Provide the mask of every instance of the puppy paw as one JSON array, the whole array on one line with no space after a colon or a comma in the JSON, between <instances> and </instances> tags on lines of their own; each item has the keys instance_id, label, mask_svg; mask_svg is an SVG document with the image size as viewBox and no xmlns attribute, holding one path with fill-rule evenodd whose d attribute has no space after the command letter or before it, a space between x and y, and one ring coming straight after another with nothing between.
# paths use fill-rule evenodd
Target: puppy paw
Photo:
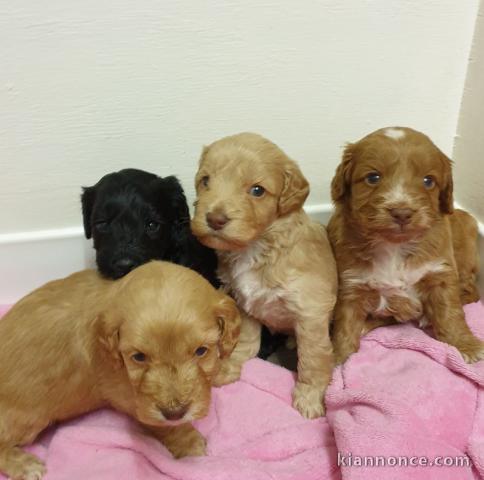
<instances>
[{"instance_id":1,"label":"puppy paw","mask_svg":"<svg viewBox=\"0 0 484 480\"><path fill-rule=\"evenodd\" d=\"M223 362L221 367L218 373L213 377L212 381L212 385L218 387L227 384L232 383L240 379L241 372L241 365L228 362Z\"/></svg>"},{"instance_id":2,"label":"puppy paw","mask_svg":"<svg viewBox=\"0 0 484 480\"><path fill-rule=\"evenodd\" d=\"M457 347L459 350L466 363L474 363L484 359L484 343L476 341L470 344L462 346Z\"/></svg>"},{"instance_id":3,"label":"puppy paw","mask_svg":"<svg viewBox=\"0 0 484 480\"><path fill-rule=\"evenodd\" d=\"M164 443L167 448L172 454L174 458L180 458L188 456L204 456L206 453L206 440L196 429L190 426L190 429L185 429L164 439Z\"/></svg>"},{"instance_id":4,"label":"puppy paw","mask_svg":"<svg viewBox=\"0 0 484 480\"><path fill-rule=\"evenodd\" d=\"M469 287L471 288L461 290L460 297L462 305L466 305L467 304L476 302L480 299L480 295L479 292L475 286Z\"/></svg>"},{"instance_id":5,"label":"puppy paw","mask_svg":"<svg viewBox=\"0 0 484 480\"><path fill-rule=\"evenodd\" d=\"M421 318L423 314L423 307L421 302L408 297L395 295L387 299L387 310L392 317L400 323L404 323Z\"/></svg>"},{"instance_id":6,"label":"puppy paw","mask_svg":"<svg viewBox=\"0 0 484 480\"><path fill-rule=\"evenodd\" d=\"M321 386L316 386L299 382L298 381L292 393L293 399L293 407L299 411L305 418L311 419L324 416L325 410L323 402L324 390Z\"/></svg>"},{"instance_id":7,"label":"puppy paw","mask_svg":"<svg viewBox=\"0 0 484 480\"><path fill-rule=\"evenodd\" d=\"M42 461L36 457L25 452L21 452L21 454L16 454L14 459L8 462L8 464L4 466L2 464L1 469L8 473L10 480L41 480L46 473L46 469Z\"/></svg>"},{"instance_id":8,"label":"puppy paw","mask_svg":"<svg viewBox=\"0 0 484 480\"><path fill-rule=\"evenodd\" d=\"M336 365L340 365L347 361L351 355L359 350L360 342L360 337L363 333L368 333L367 325L363 324L362 329L359 335L352 339L354 341L347 341L347 339L335 338L333 340L333 355L334 361Z\"/></svg>"},{"instance_id":9,"label":"puppy paw","mask_svg":"<svg viewBox=\"0 0 484 480\"><path fill-rule=\"evenodd\" d=\"M336 350L335 348L334 353L334 359L335 365L340 365L344 363L354 351Z\"/></svg>"}]
</instances>

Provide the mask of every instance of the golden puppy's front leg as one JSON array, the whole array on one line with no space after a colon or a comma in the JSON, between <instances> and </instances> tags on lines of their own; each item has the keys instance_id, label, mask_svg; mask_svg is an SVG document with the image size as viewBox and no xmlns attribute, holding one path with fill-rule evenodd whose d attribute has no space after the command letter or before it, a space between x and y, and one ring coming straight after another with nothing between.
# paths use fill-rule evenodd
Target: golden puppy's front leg
<instances>
[{"instance_id":1,"label":"golden puppy's front leg","mask_svg":"<svg viewBox=\"0 0 484 480\"><path fill-rule=\"evenodd\" d=\"M222 360L219 372L215 376L212 381L213 386L219 386L237 381L240 377L242 367L245 362L250 359L256 357L260 348L261 330L261 324L252 317L244 312L241 312L241 321L240 334L237 345L230 356Z\"/></svg>"},{"instance_id":2,"label":"golden puppy's front leg","mask_svg":"<svg viewBox=\"0 0 484 480\"><path fill-rule=\"evenodd\" d=\"M8 475L11 480L40 480L46 472L46 468L41 460L17 447L9 447L0 445L0 471Z\"/></svg>"},{"instance_id":3,"label":"golden puppy's front leg","mask_svg":"<svg viewBox=\"0 0 484 480\"><path fill-rule=\"evenodd\" d=\"M293 405L305 418L314 418L324 415L325 411L323 400L326 389L330 381L334 364L333 350L329 334L329 325L331 318L331 312L317 318L298 318L295 329L298 355L297 378L296 386L293 391Z\"/></svg>"},{"instance_id":4,"label":"golden puppy's front leg","mask_svg":"<svg viewBox=\"0 0 484 480\"><path fill-rule=\"evenodd\" d=\"M340 292L336 305L334 314L333 335L333 345L335 353L335 360L337 364L341 364L345 362L350 355L359 349L360 341L360 337L374 328L380 327L382 323L373 321L367 322L369 313L376 311L380 300L379 294L375 291L370 289L364 288L358 289L353 288Z\"/></svg>"},{"instance_id":5,"label":"golden puppy's front leg","mask_svg":"<svg viewBox=\"0 0 484 480\"><path fill-rule=\"evenodd\" d=\"M423 301L424 312L432 326L437 339L454 346L459 350L466 362L471 363L484 359L484 343L473 335L466 322L463 309L460 302L458 280L453 272L449 272L426 276L418 285Z\"/></svg>"},{"instance_id":6,"label":"golden puppy's front leg","mask_svg":"<svg viewBox=\"0 0 484 480\"><path fill-rule=\"evenodd\" d=\"M333 330L333 343L335 355L335 361L338 365L344 363L351 354L356 352L359 348L360 338L365 328L365 322L367 314L351 302L342 299L337 302L335 310Z\"/></svg>"},{"instance_id":7,"label":"golden puppy's front leg","mask_svg":"<svg viewBox=\"0 0 484 480\"><path fill-rule=\"evenodd\" d=\"M175 458L180 458L188 456L202 456L206 454L206 440L190 423L185 423L177 426L155 427L147 427L148 431L160 441L170 452Z\"/></svg>"},{"instance_id":8,"label":"golden puppy's front leg","mask_svg":"<svg viewBox=\"0 0 484 480\"><path fill-rule=\"evenodd\" d=\"M47 471L42 461L35 456L23 451L19 446L32 443L38 435L49 423L49 417L46 417L41 410L36 409L32 403L28 408L24 409L11 402L0 402L0 471L6 474L11 480L40 480Z\"/></svg>"}]
</instances>

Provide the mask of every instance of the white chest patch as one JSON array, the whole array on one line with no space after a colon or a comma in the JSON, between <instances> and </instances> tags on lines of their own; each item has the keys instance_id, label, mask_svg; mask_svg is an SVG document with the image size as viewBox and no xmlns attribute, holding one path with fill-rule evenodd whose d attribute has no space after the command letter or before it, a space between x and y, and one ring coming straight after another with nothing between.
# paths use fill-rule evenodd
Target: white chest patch
<instances>
[{"instance_id":1,"label":"white chest patch","mask_svg":"<svg viewBox=\"0 0 484 480\"><path fill-rule=\"evenodd\" d=\"M386 136L395 140L396 140L404 138L406 134L404 130L396 128L386 128L384 132L385 136Z\"/></svg>"},{"instance_id":2,"label":"white chest patch","mask_svg":"<svg viewBox=\"0 0 484 480\"><path fill-rule=\"evenodd\" d=\"M343 273L343 281L349 285L353 285L364 284L379 292L380 296L380 305L375 313L384 312L387 305L388 298L395 295L409 298L415 302L419 302L418 296L414 286L428 274L444 271L446 268L443 260L438 260L427 262L417 267L410 267L406 265L405 257L402 245L392 244L388 244L379 248L375 253L374 260L371 268L362 270L348 270Z\"/></svg>"},{"instance_id":3,"label":"white chest patch","mask_svg":"<svg viewBox=\"0 0 484 480\"><path fill-rule=\"evenodd\" d=\"M222 275L222 281L229 285L239 305L249 314L271 328L278 330L292 329L292 316L285 304L285 292L283 288L269 284L267 277L267 269L271 267L266 265L263 248L256 243L245 251L229 257L229 270L228 275Z\"/></svg>"}]
</instances>

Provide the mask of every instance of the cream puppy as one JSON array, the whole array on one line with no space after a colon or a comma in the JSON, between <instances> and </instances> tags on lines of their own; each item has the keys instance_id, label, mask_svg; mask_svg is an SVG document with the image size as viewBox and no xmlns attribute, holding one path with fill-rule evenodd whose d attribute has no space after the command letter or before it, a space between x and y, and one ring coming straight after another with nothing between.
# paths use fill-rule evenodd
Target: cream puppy
<instances>
[{"instance_id":1,"label":"cream puppy","mask_svg":"<svg viewBox=\"0 0 484 480\"><path fill-rule=\"evenodd\" d=\"M333 352L329 334L329 324L336 299L337 275L335 262L324 227L310 220L302 208L310 188L296 163L273 143L257 134L243 133L219 140L203 150L196 179L197 198L192 230L203 244L216 249L219 260L219 277L247 315L243 318L240 341L231 358L222 368L226 375L229 370L234 377L238 377L242 362L257 353L260 341L260 327L254 321L263 323L274 331L295 332L298 354L298 379L293 394L293 404L305 417L314 418L324 414L323 396L331 377L333 365Z\"/></svg>"}]
</instances>

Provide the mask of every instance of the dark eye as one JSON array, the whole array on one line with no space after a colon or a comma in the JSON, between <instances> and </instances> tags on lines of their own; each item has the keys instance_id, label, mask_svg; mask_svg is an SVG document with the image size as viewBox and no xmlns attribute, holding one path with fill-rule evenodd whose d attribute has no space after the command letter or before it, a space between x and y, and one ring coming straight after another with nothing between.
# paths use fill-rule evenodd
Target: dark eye
<instances>
[{"instance_id":1,"label":"dark eye","mask_svg":"<svg viewBox=\"0 0 484 480\"><path fill-rule=\"evenodd\" d=\"M95 227L97 231L102 232L103 232L107 231L109 227L109 223L106 221L102 220L100 221L96 221L94 224Z\"/></svg>"},{"instance_id":2,"label":"dark eye","mask_svg":"<svg viewBox=\"0 0 484 480\"><path fill-rule=\"evenodd\" d=\"M260 197L264 195L265 191L264 187L263 187L259 185L253 185L250 189L249 191L250 195L254 196L255 197Z\"/></svg>"},{"instance_id":3,"label":"dark eye","mask_svg":"<svg viewBox=\"0 0 484 480\"><path fill-rule=\"evenodd\" d=\"M146 358L146 356L145 354L141 352L134 353L131 357L134 361L138 363L142 363L145 362Z\"/></svg>"},{"instance_id":4,"label":"dark eye","mask_svg":"<svg viewBox=\"0 0 484 480\"><path fill-rule=\"evenodd\" d=\"M425 188L430 189L434 187L435 183L435 181L433 177L431 176L425 176L423 180L423 181Z\"/></svg>"},{"instance_id":5,"label":"dark eye","mask_svg":"<svg viewBox=\"0 0 484 480\"><path fill-rule=\"evenodd\" d=\"M379 183L381 179L381 175L377 172L370 172L365 178L366 183L370 185L375 185Z\"/></svg>"},{"instance_id":6,"label":"dark eye","mask_svg":"<svg viewBox=\"0 0 484 480\"><path fill-rule=\"evenodd\" d=\"M149 233L154 233L158 232L160 228L160 224L158 222L154 221L151 221L146 224L146 231Z\"/></svg>"},{"instance_id":7,"label":"dark eye","mask_svg":"<svg viewBox=\"0 0 484 480\"><path fill-rule=\"evenodd\" d=\"M202 185L206 187L208 186L209 180L209 176L203 176L201 180Z\"/></svg>"},{"instance_id":8,"label":"dark eye","mask_svg":"<svg viewBox=\"0 0 484 480\"><path fill-rule=\"evenodd\" d=\"M198 357L202 357L207 353L208 349L208 348L204 346L199 346L195 351L195 355Z\"/></svg>"}]
</instances>

